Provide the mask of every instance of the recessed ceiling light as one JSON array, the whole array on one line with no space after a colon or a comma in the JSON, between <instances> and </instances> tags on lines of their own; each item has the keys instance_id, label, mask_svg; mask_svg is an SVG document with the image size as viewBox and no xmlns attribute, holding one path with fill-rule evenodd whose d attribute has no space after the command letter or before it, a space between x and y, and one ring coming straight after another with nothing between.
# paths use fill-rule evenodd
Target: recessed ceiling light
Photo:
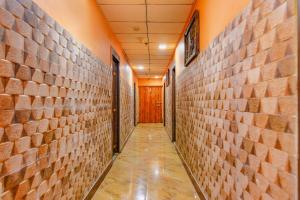
<instances>
[{"instance_id":1,"label":"recessed ceiling light","mask_svg":"<svg viewBox=\"0 0 300 200\"><path fill-rule=\"evenodd\" d=\"M162 50L163 50L167 49L167 45L165 44L159 44L159 47L158 48Z\"/></svg>"},{"instance_id":2,"label":"recessed ceiling light","mask_svg":"<svg viewBox=\"0 0 300 200\"><path fill-rule=\"evenodd\" d=\"M144 68L144 66L140 65L136 67L138 68L136 69L143 70Z\"/></svg>"}]
</instances>

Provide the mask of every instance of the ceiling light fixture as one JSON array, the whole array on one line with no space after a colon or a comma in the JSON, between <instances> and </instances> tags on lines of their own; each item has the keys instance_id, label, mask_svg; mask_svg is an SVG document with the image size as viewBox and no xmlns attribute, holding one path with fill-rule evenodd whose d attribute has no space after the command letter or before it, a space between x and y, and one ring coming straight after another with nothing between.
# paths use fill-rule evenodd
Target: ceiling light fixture
<instances>
[{"instance_id":1,"label":"ceiling light fixture","mask_svg":"<svg viewBox=\"0 0 300 200\"><path fill-rule=\"evenodd\" d=\"M158 76L153 77L157 79L161 77Z\"/></svg>"},{"instance_id":2,"label":"ceiling light fixture","mask_svg":"<svg viewBox=\"0 0 300 200\"><path fill-rule=\"evenodd\" d=\"M140 65L136 67L138 68L136 69L143 70L144 68L144 66Z\"/></svg>"},{"instance_id":3,"label":"ceiling light fixture","mask_svg":"<svg viewBox=\"0 0 300 200\"><path fill-rule=\"evenodd\" d=\"M167 49L167 45L165 44L159 44L158 48L162 50L163 50Z\"/></svg>"}]
</instances>

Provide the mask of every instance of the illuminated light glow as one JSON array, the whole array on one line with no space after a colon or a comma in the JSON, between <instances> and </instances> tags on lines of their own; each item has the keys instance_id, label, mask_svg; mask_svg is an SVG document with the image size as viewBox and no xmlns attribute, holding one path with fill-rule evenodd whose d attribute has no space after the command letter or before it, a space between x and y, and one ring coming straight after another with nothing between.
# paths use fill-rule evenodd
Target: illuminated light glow
<instances>
[{"instance_id":1,"label":"illuminated light glow","mask_svg":"<svg viewBox=\"0 0 300 200\"><path fill-rule=\"evenodd\" d=\"M144 66L140 65L136 67L138 68L136 69L143 70L144 68Z\"/></svg>"},{"instance_id":2,"label":"illuminated light glow","mask_svg":"<svg viewBox=\"0 0 300 200\"><path fill-rule=\"evenodd\" d=\"M163 50L167 49L167 45L165 44L160 44L158 48L162 50Z\"/></svg>"}]
</instances>

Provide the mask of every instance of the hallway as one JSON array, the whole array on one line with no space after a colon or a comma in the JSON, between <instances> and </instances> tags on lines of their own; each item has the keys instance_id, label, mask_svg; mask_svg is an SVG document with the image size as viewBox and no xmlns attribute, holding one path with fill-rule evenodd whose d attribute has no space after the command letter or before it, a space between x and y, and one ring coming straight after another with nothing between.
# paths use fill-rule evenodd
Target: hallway
<instances>
[{"instance_id":1,"label":"hallway","mask_svg":"<svg viewBox=\"0 0 300 200\"><path fill-rule=\"evenodd\" d=\"M110 171L107 175L95 194L92 200L159 200L182 200L199 199L195 190L177 154L174 146L170 141L162 125L160 124L139 124L135 129L122 152L116 159Z\"/></svg>"},{"instance_id":2,"label":"hallway","mask_svg":"<svg viewBox=\"0 0 300 200\"><path fill-rule=\"evenodd\" d=\"M300 0L0 0L0 200L107 200L191 200L195 199L220 200L295 200L300 198L300 128L299 77L300 61Z\"/></svg>"}]
</instances>

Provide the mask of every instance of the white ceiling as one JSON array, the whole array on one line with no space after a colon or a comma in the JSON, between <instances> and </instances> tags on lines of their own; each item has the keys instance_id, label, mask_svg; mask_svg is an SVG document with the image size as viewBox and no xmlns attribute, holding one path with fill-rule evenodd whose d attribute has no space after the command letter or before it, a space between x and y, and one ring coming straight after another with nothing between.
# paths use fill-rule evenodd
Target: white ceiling
<instances>
[{"instance_id":1,"label":"white ceiling","mask_svg":"<svg viewBox=\"0 0 300 200\"><path fill-rule=\"evenodd\" d=\"M176 43L179 38L194 2L194 0L97 0L97 2L103 12L113 31L121 44L123 49L127 56L131 65L139 77L145 77L162 76L173 53ZM167 44L167 49L162 50L157 47L161 44ZM145 68L142 70L136 68L141 65Z\"/></svg>"}]
</instances>

